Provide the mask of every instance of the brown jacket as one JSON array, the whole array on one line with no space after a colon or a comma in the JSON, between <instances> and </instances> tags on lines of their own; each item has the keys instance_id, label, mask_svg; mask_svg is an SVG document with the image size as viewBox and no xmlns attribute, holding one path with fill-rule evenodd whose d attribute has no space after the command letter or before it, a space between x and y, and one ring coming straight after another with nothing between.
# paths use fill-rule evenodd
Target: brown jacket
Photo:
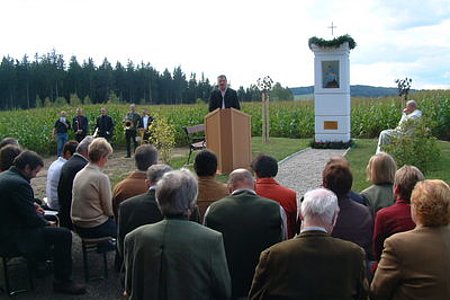
<instances>
[{"instance_id":1,"label":"brown jacket","mask_svg":"<svg viewBox=\"0 0 450 300\"><path fill-rule=\"evenodd\" d=\"M200 216L200 221L202 222L205 213L210 204L229 195L226 185L217 181L214 176L198 176L198 191L197 204L199 208Z\"/></svg>"},{"instance_id":2,"label":"brown jacket","mask_svg":"<svg viewBox=\"0 0 450 300\"><path fill-rule=\"evenodd\" d=\"M251 289L249 295L249 299L350 299L367 299L368 289L365 268L365 254L362 248L354 243L334 238L322 231L315 230L303 232L296 238L279 243L267 249L261 253L259 263L256 268Z\"/></svg>"},{"instance_id":3,"label":"brown jacket","mask_svg":"<svg viewBox=\"0 0 450 300\"><path fill-rule=\"evenodd\" d=\"M389 238L385 240L383 253L373 280L371 286L371 299L393 299L397 300L408 299L420 299L437 300L450 299L450 226L442 226L440 227L422 227L409 231L395 234Z\"/></svg>"},{"instance_id":4,"label":"brown jacket","mask_svg":"<svg viewBox=\"0 0 450 300\"><path fill-rule=\"evenodd\" d=\"M112 200L113 206L114 215L117 221L118 215L118 211L120 203L127 199L132 197L138 195L145 193L149 190L145 182L146 176L145 172L139 171L135 171L128 176L114 187Z\"/></svg>"}]
</instances>

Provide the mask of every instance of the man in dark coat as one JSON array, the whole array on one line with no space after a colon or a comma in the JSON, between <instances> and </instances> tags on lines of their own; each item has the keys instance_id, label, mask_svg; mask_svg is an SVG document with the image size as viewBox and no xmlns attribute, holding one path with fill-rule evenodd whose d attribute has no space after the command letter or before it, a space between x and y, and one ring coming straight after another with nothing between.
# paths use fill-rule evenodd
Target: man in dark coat
<instances>
[{"instance_id":1,"label":"man in dark coat","mask_svg":"<svg viewBox=\"0 0 450 300\"><path fill-rule=\"evenodd\" d=\"M88 148L90 144L93 140L93 136L86 136L80 143L77 148L75 154L62 166L60 178L58 185L58 198L60 209L59 213L60 225L69 229L73 229L70 213L72 202L72 191L73 183L75 176L79 171L85 167L88 162Z\"/></svg>"},{"instance_id":2,"label":"man in dark coat","mask_svg":"<svg viewBox=\"0 0 450 300\"><path fill-rule=\"evenodd\" d=\"M113 120L108 114L106 108L102 107L100 111L101 115L97 117L96 122L96 126L94 130L94 131L98 131L96 137L103 137L109 141L112 139L114 128L114 124Z\"/></svg>"},{"instance_id":3,"label":"man in dark coat","mask_svg":"<svg viewBox=\"0 0 450 300\"><path fill-rule=\"evenodd\" d=\"M87 134L88 132L88 121L87 117L83 115L83 110L79 106L76 110L76 114L77 114L73 119L72 125L75 133L75 139L79 142L81 142Z\"/></svg>"},{"instance_id":4,"label":"man in dark coat","mask_svg":"<svg viewBox=\"0 0 450 300\"><path fill-rule=\"evenodd\" d=\"M141 118L139 114L137 112L136 114L136 109L135 104L131 104L129 108L130 108L130 110L126 115L124 119L125 127L125 135L127 154L127 158L131 157L131 141L133 141L134 148L134 152L135 151L138 145L136 138L138 124Z\"/></svg>"},{"instance_id":5,"label":"man in dark coat","mask_svg":"<svg viewBox=\"0 0 450 300\"><path fill-rule=\"evenodd\" d=\"M217 77L218 83L218 89L213 91L210 96L209 103L209 112L211 112L218 108L234 108L240 110L240 104L238 100L236 91L228 87L227 83L227 79L225 75L221 75Z\"/></svg>"},{"instance_id":6,"label":"man in dark coat","mask_svg":"<svg viewBox=\"0 0 450 300\"><path fill-rule=\"evenodd\" d=\"M215 202L210 205L205 214L205 226L223 233L226 254L232 282L232 299L248 296L255 269L261 251L286 238L287 234L286 215L283 208L276 202L256 195L254 190L255 182L250 172L244 169L237 169L230 174L228 184L231 195Z\"/></svg>"},{"instance_id":7,"label":"man in dark coat","mask_svg":"<svg viewBox=\"0 0 450 300\"><path fill-rule=\"evenodd\" d=\"M319 188L305 194L304 200L301 205L302 228L300 235L293 239L276 244L261 253L259 264L256 268L249 299L363 299L367 299L368 291L368 283L366 278L365 259L365 254L362 248L353 243L339 239L330 236L339 211L337 196L327 189Z\"/></svg>"},{"instance_id":8,"label":"man in dark coat","mask_svg":"<svg viewBox=\"0 0 450 300\"><path fill-rule=\"evenodd\" d=\"M0 238L1 242L0 251L4 255L21 255L33 260L45 259L49 254L53 252L54 274L54 280L53 287L56 292L71 294L85 294L85 287L71 280L72 268L72 259L71 255L72 245L72 234L67 228L56 228L54 222L50 222L44 219L39 210L35 208L33 190L29 181L37 175L44 165L42 158L33 151L24 151L15 158L13 166L7 171L0 174L0 194L4 195L1 199L1 204L4 209L0 210ZM53 251L49 251L52 246Z\"/></svg>"}]
</instances>

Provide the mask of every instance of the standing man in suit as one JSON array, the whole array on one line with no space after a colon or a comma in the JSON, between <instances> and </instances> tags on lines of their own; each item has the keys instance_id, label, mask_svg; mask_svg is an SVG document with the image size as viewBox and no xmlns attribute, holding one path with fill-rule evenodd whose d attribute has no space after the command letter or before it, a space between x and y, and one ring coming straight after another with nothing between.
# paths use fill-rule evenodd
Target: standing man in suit
<instances>
[{"instance_id":1,"label":"standing man in suit","mask_svg":"<svg viewBox=\"0 0 450 300\"><path fill-rule=\"evenodd\" d=\"M81 142L87 134L88 132L88 121L87 117L83 115L83 109L79 106L76 110L76 115L73 119L73 129L75 133L75 138L77 142Z\"/></svg>"},{"instance_id":2,"label":"standing man in suit","mask_svg":"<svg viewBox=\"0 0 450 300\"><path fill-rule=\"evenodd\" d=\"M72 202L72 192L73 182L76 174L82 169L86 166L89 161L88 158L88 150L89 146L93 140L93 136L86 136L79 144L73 156L62 166L57 191L58 195L59 207L59 213L60 225L69 229L73 229L73 225L70 217L70 213Z\"/></svg>"},{"instance_id":3,"label":"standing man in suit","mask_svg":"<svg viewBox=\"0 0 450 300\"><path fill-rule=\"evenodd\" d=\"M211 112L218 108L224 109L225 108L234 108L240 110L240 105L238 100L236 91L228 87L226 75L220 75L217 79L218 85L218 89L213 91L210 96L209 103L209 112Z\"/></svg>"},{"instance_id":4,"label":"standing man in suit","mask_svg":"<svg viewBox=\"0 0 450 300\"><path fill-rule=\"evenodd\" d=\"M153 118L149 113L148 109L143 109L143 114L138 123L137 127L142 139L141 143L144 143L144 141L148 141L151 135L150 126L152 123L154 119Z\"/></svg>"},{"instance_id":5,"label":"standing man in suit","mask_svg":"<svg viewBox=\"0 0 450 300\"><path fill-rule=\"evenodd\" d=\"M411 198L411 215L416 225L415 229L395 234L385 240L383 253L371 285L371 299L375 300L382 299L391 299L395 300L408 299L416 300L423 299L450 299L450 278L449 274L450 258L450 186L441 180L424 180L415 185Z\"/></svg>"},{"instance_id":6,"label":"standing man in suit","mask_svg":"<svg viewBox=\"0 0 450 300\"><path fill-rule=\"evenodd\" d=\"M125 294L130 300L141 299L184 299L188 300L229 299L231 293L230 278L227 266L222 234L218 232L205 227L188 219L195 206L197 194L197 182L193 174L188 169L182 169L165 173L156 185L156 198L165 219L157 223L142 226L127 234L125 241L125 263L126 269Z\"/></svg>"},{"instance_id":7,"label":"standing man in suit","mask_svg":"<svg viewBox=\"0 0 450 300\"><path fill-rule=\"evenodd\" d=\"M331 233L338 216L339 209L337 196L329 190L322 188L307 192L301 205L301 212L302 226L300 235L293 239L279 243L262 252L255 273L249 298L254 299L367 299L368 283L366 278L365 257L364 250L354 243L331 237Z\"/></svg>"},{"instance_id":8,"label":"standing man in suit","mask_svg":"<svg viewBox=\"0 0 450 300\"><path fill-rule=\"evenodd\" d=\"M126 115L123 122L124 122L125 126L125 136L127 153L126 158L130 158L131 156L131 141L133 141L134 149L133 153L136 149L138 145L136 139L137 130L138 124L141 118L139 114L136 112L136 108L134 103L129 106L129 111Z\"/></svg>"},{"instance_id":9,"label":"standing man in suit","mask_svg":"<svg viewBox=\"0 0 450 300\"><path fill-rule=\"evenodd\" d=\"M63 156L62 155L62 150L64 145L68 140L68 130L71 128L69 119L68 121L67 119L66 112L61 110L60 115L60 116L56 122L55 122L52 134L54 139L56 140L57 146L57 157Z\"/></svg>"},{"instance_id":10,"label":"standing man in suit","mask_svg":"<svg viewBox=\"0 0 450 300\"><path fill-rule=\"evenodd\" d=\"M286 216L284 210L277 202L258 196L255 192L255 182L251 173L245 169L236 169L230 174L228 184L231 195L211 204L205 213L205 226L223 233L226 254L232 282L232 299L238 299L242 297L247 297L260 253L265 249L285 239L287 235L286 222Z\"/></svg>"},{"instance_id":11,"label":"standing man in suit","mask_svg":"<svg viewBox=\"0 0 450 300\"><path fill-rule=\"evenodd\" d=\"M107 110L104 106L100 109L101 115L97 117L95 130L97 131L97 135L94 137L102 137L109 141L112 139L114 128L114 123L112 118L108 115Z\"/></svg>"}]
</instances>

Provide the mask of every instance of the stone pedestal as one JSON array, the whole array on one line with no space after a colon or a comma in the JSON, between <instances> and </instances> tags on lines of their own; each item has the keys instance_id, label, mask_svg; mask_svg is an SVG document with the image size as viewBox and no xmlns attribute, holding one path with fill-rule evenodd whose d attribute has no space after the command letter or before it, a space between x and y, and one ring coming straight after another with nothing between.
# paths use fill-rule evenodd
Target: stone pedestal
<instances>
[{"instance_id":1,"label":"stone pedestal","mask_svg":"<svg viewBox=\"0 0 450 300\"><path fill-rule=\"evenodd\" d=\"M351 112L350 87L349 64L349 55L350 51L348 43L346 42L337 48L331 47L320 47L313 44L311 48L315 55L314 63L315 71L315 84L314 88L315 110L315 142L349 142L351 138L351 124L350 120Z\"/></svg>"}]
</instances>

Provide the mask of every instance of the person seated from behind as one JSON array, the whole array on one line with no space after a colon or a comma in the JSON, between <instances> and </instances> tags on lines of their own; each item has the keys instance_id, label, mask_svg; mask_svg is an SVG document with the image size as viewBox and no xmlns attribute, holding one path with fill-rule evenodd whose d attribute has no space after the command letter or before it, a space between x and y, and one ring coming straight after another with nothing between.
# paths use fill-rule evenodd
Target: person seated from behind
<instances>
[{"instance_id":1,"label":"person seated from behind","mask_svg":"<svg viewBox=\"0 0 450 300\"><path fill-rule=\"evenodd\" d=\"M394 187L394 196L396 200L395 204L380 210L376 213L373 237L373 249L376 261L380 261L384 243L387 238L396 233L411 230L416 226L411 217L411 207L410 202L411 194L417 182L424 180L424 176L420 170L413 166L406 165L395 172ZM372 269L374 271L377 265L374 265Z\"/></svg>"},{"instance_id":2,"label":"person seated from behind","mask_svg":"<svg viewBox=\"0 0 450 300\"><path fill-rule=\"evenodd\" d=\"M385 247L371 286L371 299L375 300L394 299L450 299L450 277L448 273L450 264L450 186L441 180L425 180L416 184L411 196L411 216L416 225L415 229L406 232L398 233L385 240Z\"/></svg>"},{"instance_id":3,"label":"person seated from behind","mask_svg":"<svg viewBox=\"0 0 450 300\"><path fill-rule=\"evenodd\" d=\"M142 194L147 192L148 188L145 182L146 180L146 172L149 167L157 163L158 159L158 153L155 147L147 144L148 145L142 145L137 147L135 153L134 157L135 163L137 170L133 172L120 182L115 185L113 192L113 199L112 197L114 215L117 222L118 212L119 206L121 202L131 197Z\"/></svg>"},{"instance_id":4,"label":"person seated from behind","mask_svg":"<svg viewBox=\"0 0 450 300\"><path fill-rule=\"evenodd\" d=\"M223 233L227 260L232 282L232 299L247 297L260 253L266 248L287 238L286 215L283 208L275 201L258 196L255 191L255 182L251 173L245 169L236 169L230 173L228 183L230 195L211 204L205 214L205 226Z\"/></svg>"},{"instance_id":5,"label":"person seated from behind","mask_svg":"<svg viewBox=\"0 0 450 300\"><path fill-rule=\"evenodd\" d=\"M61 173L58 185L58 197L59 207L60 207L58 216L60 221L60 225L67 228L71 230L73 229L73 225L70 217L70 213L72 204L72 194L73 182L75 177L77 173L87 165L89 157L88 154L88 150L89 146L94 139L92 136L86 136L79 144L73 156L63 165L61 169Z\"/></svg>"},{"instance_id":6,"label":"person seated from behind","mask_svg":"<svg viewBox=\"0 0 450 300\"><path fill-rule=\"evenodd\" d=\"M22 151L19 147L11 144L8 144L0 149L0 173L4 171L7 171L13 164L14 160Z\"/></svg>"},{"instance_id":7,"label":"person seated from behind","mask_svg":"<svg viewBox=\"0 0 450 300\"><path fill-rule=\"evenodd\" d=\"M62 156L58 157L49 167L47 173L46 191L47 201L47 206L52 210L59 211L58 188L61 172L63 165L72 157L75 152L78 145L78 141L69 141L64 144L62 151Z\"/></svg>"},{"instance_id":8,"label":"person seated from behind","mask_svg":"<svg viewBox=\"0 0 450 300\"><path fill-rule=\"evenodd\" d=\"M106 165L110 156L113 152L112 148L105 138L95 138L89 146L88 154L90 161L85 167L76 174L73 184L73 198L71 212L71 217L75 231L83 238L117 237L117 226L113 219L113 215L110 180L108 176L101 171Z\"/></svg>"},{"instance_id":9,"label":"person seated from behind","mask_svg":"<svg viewBox=\"0 0 450 300\"><path fill-rule=\"evenodd\" d=\"M0 253L12 256L24 256L32 261L40 261L51 256L53 260L53 267L54 275L53 288L55 292L70 294L85 294L85 285L77 284L71 280L72 270L72 235L69 229L55 227L55 223L45 220L42 213L37 212L34 201L34 193L29 181L36 176L44 166L42 158L36 153L32 151L24 151L15 158L13 166L0 174L0 192L3 209L0 210Z\"/></svg>"},{"instance_id":10,"label":"person seated from behind","mask_svg":"<svg viewBox=\"0 0 450 300\"><path fill-rule=\"evenodd\" d=\"M319 188L306 193L302 202L300 214L302 219L302 227L300 235L294 239L279 243L267 249L262 252L256 270L249 296L249 299L361 299L367 299L368 289L368 283L366 278L365 257L364 250L354 243L331 237L331 233L338 217L339 209L337 197L333 192L323 188Z\"/></svg>"},{"instance_id":11,"label":"person seated from behind","mask_svg":"<svg viewBox=\"0 0 450 300\"><path fill-rule=\"evenodd\" d=\"M199 151L195 158L194 165L194 169L198 177L198 193L197 204L199 208L200 219L203 220L206 210L210 204L218 200L223 198L229 194L228 190L225 184L221 183L216 180L216 175L218 162L215 153L209 150L203 150Z\"/></svg>"},{"instance_id":12,"label":"person seated from behind","mask_svg":"<svg viewBox=\"0 0 450 300\"><path fill-rule=\"evenodd\" d=\"M170 166L162 164L154 164L147 169L145 183L147 188L147 192L127 199L120 204L118 214L118 246L119 254L123 257L123 245L125 237L128 233L141 226L147 224L155 223L161 221L163 218L156 201L155 194L156 184L162 177L166 173L173 170Z\"/></svg>"},{"instance_id":13,"label":"person seated from behind","mask_svg":"<svg viewBox=\"0 0 450 300\"><path fill-rule=\"evenodd\" d=\"M373 218L375 218L376 213L383 208L394 204L395 198L394 200L393 185L397 166L394 159L388 154L384 152L381 152L371 157L367 166L367 180L372 182L372 185L361 192L361 194L372 213Z\"/></svg>"},{"instance_id":14,"label":"person seated from behind","mask_svg":"<svg viewBox=\"0 0 450 300\"><path fill-rule=\"evenodd\" d=\"M18 140L14 138L10 137L4 137L0 142L0 149L8 145L12 145L20 148L20 146Z\"/></svg>"},{"instance_id":15,"label":"person seated from behind","mask_svg":"<svg viewBox=\"0 0 450 300\"><path fill-rule=\"evenodd\" d=\"M326 165L322 173L323 187L331 190L337 195L340 212L334 228L332 232L333 237L353 242L360 246L366 251L366 254L370 259L371 255L371 240L373 223L371 214L367 207L352 200L348 196L351 189L353 178L348 164L336 163Z\"/></svg>"},{"instance_id":16,"label":"person seated from behind","mask_svg":"<svg viewBox=\"0 0 450 300\"><path fill-rule=\"evenodd\" d=\"M297 197L295 191L279 184L275 179L278 172L278 163L276 159L267 155L259 155L251 164L252 168L255 173L256 177L255 192L261 196L278 202L285 210L287 217L288 238L294 237L297 227Z\"/></svg>"},{"instance_id":17,"label":"person seated from behind","mask_svg":"<svg viewBox=\"0 0 450 300\"><path fill-rule=\"evenodd\" d=\"M191 299L195 300L210 299L229 299L231 292L230 276L228 271L223 242L222 234L194 222L189 221L189 216L194 208L197 196L197 182L193 174L188 169L183 169L165 173L156 185L156 200L165 219L157 223L142 226L127 234L125 241L125 259L126 275L124 295L130 300L139 299Z\"/></svg>"},{"instance_id":18,"label":"person seated from behind","mask_svg":"<svg viewBox=\"0 0 450 300\"><path fill-rule=\"evenodd\" d=\"M406 133L410 133L415 126L409 123L413 120L418 120L422 116L422 112L417 108L417 104L415 100L410 100L406 102L406 106L403 110L402 116L396 128L394 129L388 129L384 130L380 133L376 153L378 153L382 151L383 146L389 144L392 138L393 137L399 136Z\"/></svg>"}]
</instances>

